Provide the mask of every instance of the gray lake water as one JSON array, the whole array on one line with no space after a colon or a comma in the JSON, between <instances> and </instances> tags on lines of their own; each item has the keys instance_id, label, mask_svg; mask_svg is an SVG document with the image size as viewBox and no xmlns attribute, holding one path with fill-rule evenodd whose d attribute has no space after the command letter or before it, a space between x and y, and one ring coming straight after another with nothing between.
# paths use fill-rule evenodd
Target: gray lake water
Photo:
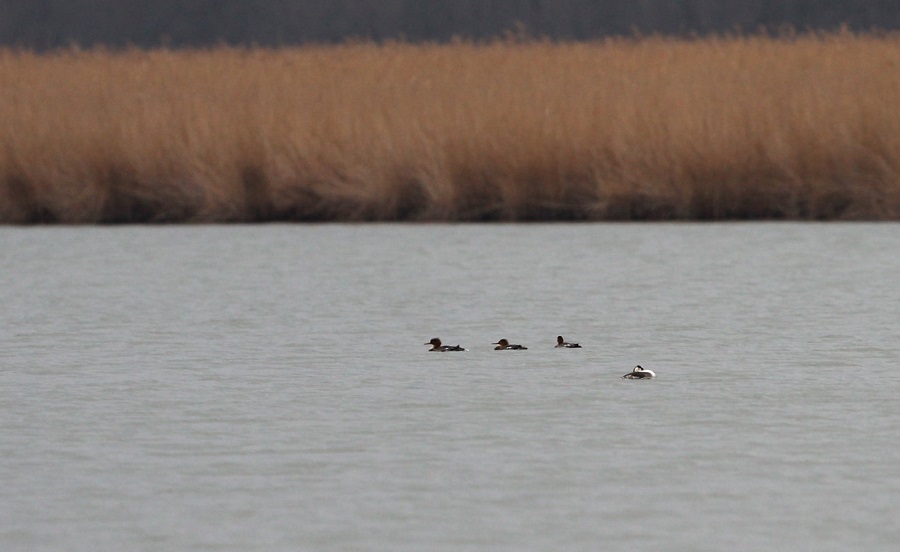
<instances>
[{"instance_id":1,"label":"gray lake water","mask_svg":"<svg viewBox=\"0 0 900 552\"><path fill-rule=\"evenodd\" d=\"M548 551L897 550L900 537L900 224L756 224L408 225L318 225L0 228L0 549L4 551L295 551ZM463 353L430 353L423 344L434 336L470 349ZM621 380L636 363L658 373L654 381ZM529 346L528 351L493 351L500 337ZM553 349L557 334L584 345L580 350Z\"/></svg>"}]
</instances>

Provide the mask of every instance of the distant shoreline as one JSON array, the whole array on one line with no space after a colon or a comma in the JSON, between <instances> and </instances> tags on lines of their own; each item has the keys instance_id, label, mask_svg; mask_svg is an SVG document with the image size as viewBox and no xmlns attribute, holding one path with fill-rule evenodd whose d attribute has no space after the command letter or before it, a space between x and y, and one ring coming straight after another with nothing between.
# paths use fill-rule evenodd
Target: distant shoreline
<instances>
[{"instance_id":1,"label":"distant shoreline","mask_svg":"<svg viewBox=\"0 0 900 552\"><path fill-rule=\"evenodd\" d=\"M132 50L69 50L42 54L0 49L0 133L0 224L320 222L408 221L412 222L702 220L900 220L900 36L841 33L776 38L753 36L687 40L657 37L569 43L507 41L435 45L357 43L284 49Z\"/></svg>"}]
</instances>

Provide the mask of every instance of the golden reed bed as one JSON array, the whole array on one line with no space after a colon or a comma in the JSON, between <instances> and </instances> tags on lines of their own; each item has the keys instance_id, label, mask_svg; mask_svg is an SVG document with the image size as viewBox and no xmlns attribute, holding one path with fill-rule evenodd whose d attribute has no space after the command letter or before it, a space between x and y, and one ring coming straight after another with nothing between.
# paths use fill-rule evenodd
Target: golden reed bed
<instances>
[{"instance_id":1,"label":"golden reed bed","mask_svg":"<svg viewBox=\"0 0 900 552\"><path fill-rule=\"evenodd\" d=\"M900 37L841 33L780 38L740 37L682 40L662 38L615 39L592 43L502 42L478 45L351 44L278 50L218 48L206 51L64 51L45 54L0 50L0 113L3 147L0 151L0 223L185 222L367 220L454 221L510 220L825 219L900 220Z\"/></svg>"}]
</instances>

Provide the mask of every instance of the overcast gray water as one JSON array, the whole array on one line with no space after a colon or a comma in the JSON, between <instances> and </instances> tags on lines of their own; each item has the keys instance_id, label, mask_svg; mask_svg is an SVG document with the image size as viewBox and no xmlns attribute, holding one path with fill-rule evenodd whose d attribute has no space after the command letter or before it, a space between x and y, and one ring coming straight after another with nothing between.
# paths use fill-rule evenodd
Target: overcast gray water
<instances>
[{"instance_id":1,"label":"overcast gray water","mask_svg":"<svg viewBox=\"0 0 900 552\"><path fill-rule=\"evenodd\" d=\"M900 539L900 257L898 224L756 224L404 225L323 225L0 228L0 551L255 550L540 551L896 550ZM434 336L470 349L462 353L430 353L423 344ZM652 381L621 380L636 363L657 373ZM500 337L529 346L528 351L493 351ZM553 349L558 334L584 345L580 350Z\"/></svg>"}]
</instances>

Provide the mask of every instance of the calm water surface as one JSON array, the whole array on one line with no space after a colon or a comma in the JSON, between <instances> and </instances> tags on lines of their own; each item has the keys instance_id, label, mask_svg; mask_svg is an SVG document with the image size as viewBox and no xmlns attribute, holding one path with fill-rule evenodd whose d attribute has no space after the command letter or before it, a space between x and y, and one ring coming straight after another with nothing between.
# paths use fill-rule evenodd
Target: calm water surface
<instances>
[{"instance_id":1,"label":"calm water surface","mask_svg":"<svg viewBox=\"0 0 900 552\"><path fill-rule=\"evenodd\" d=\"M545 551L896 550L900 537L900 224L870 224L586 225L325 225L0 228L0 549L5 551L246 550ZM429 353L423 343L436 336L469 349L466 353ZM639 363L659 374L654 381L623 381L620 376ZM490 343L504 337L531 349L495 353ZM554 350L557 334L582 343L582 350Z\"/></svg>"}]
</instances>

